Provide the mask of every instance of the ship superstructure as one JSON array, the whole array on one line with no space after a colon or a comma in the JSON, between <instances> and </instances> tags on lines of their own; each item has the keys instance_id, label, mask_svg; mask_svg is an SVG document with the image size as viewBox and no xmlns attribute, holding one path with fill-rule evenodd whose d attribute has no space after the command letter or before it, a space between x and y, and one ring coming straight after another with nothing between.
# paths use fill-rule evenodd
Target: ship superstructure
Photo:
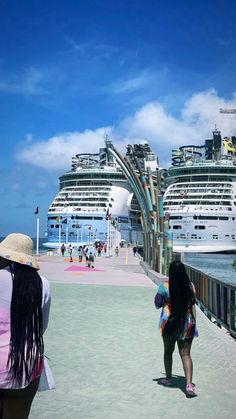
<instances>
[{"instance_id":1,"label":"ship superstructure","mask_svg":"<svg viewBox=\"0 0 236 419\"><path fill-rule=\"evenodd\" d=\"M95 241L106 242L107 236L107 220L112 219L114 226L113 231L114 241L125 240L132 243L142 242L142 231L140 219L140 211L130 186L121 169L107 149L113 145L110 140L106 139L104 148L100 148L99 153L95 154L83 153L85 154L78 154L72 158L72 169L59 178L60 183L59 192L50 206L48 212L48 221L47 232L48 242L43 245L49 248L55 248L59 247L61 243L69 243L73 245L87 244ZM141 160L142 164L146 165L146 159L151 162L154 155L147 144L140 145ZM127 158L129 158L130 150L130 146L127 146Z\"/></svg>"},{"instance_id":2,"label":"ship superstructure","mask_svg":"<svg viewBox=\"0 0 236 419\"><path fill-rule=\"evenodd\" d=\"M205 144L201 146L184 146L172 151L172 165L165 174L165 180L167 188L164 197L164 209L170 219L170 228L173 233L174 250L181 252L229 252L236 251L236 137L226 137L222 139L220 132L216 128L213 132L213 138L205 140Z\"/></svg>"}]
</instances>

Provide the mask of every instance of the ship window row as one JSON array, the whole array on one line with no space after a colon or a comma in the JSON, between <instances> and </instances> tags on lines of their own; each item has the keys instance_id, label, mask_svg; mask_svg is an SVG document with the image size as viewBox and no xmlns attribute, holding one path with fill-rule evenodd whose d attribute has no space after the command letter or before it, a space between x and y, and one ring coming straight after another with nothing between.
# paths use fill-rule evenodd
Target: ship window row
<instances>
[{"instance_id":1,"label":"ship window row","mask_svg":"<svg viewBox=\"0 0 236 419\"><path fill-rule=\"evenodd\" d=\"M177 199L170 201L165 201L164 204L165 206L182 205L213 205L230 206L232 205L230 201L226 201L219 199L220 200L210 201L206 200L203 198L199 200L191 199L191 198L189 199L183 199L179 200Z\"/></svg>"},{"instance_id":2,"label":"ship window row","mask_svg":"<svg viewBox=\"0 0 236 419\"><path fill-rule=\"evenodd\" d=\"M108 202L109 199L104 197L98 197L92 196L92 198L90 193L89 195L88 193L88 197L90 195L90 197L78 198L68 198L66 201L67 202L71 203L87 201L92 201L96 200L102 202ZM65 202L64 198L63 200L61 199L56 198L54 201L54 202L63 203L61 204L65 203Z\"/></svg>"},{"instance_id":3,"label":"ship window row","mask_svg":"<svg viewBox=\"0 0 236 419\"><path fill-rule=\"evenodd\" d=\"M197 236L197 234L191 234L191 239L196 240L203 240L207 239L205 237ZM188 239L185 234L180 234L180 235L175 238L177 239ZM213 240L221 240L217 234L213 234L212 237ZM231 235L231 239L234 240L236 240L236 236L235 235ZM230 235L225 235L226 238L230 238Z\"/></svg>"},{"instance_id":4,"label":"ship window row","mask_svg":"<svg viewBox=\"0 0 236 419\"><path fill-rule=\"evenodd\" d=\"M80 216L76 215L77 216L71 216L70 219L72 220L76 219L77 220L101 220L105 218L101 216L92 216L88 217L84 216ZM60 216L52 216L50 217L49 215L48 220L52 221L54 220L58 221L58 217ZM62 218L66 218L69 219L69 217L65 217L64 214Z\"/></svg>"},{"instance_id":5,"label":"ship window row","mask_svg":"<svg viewBox=\"0 0 236 419\"><path fill-rule=\"evenodd\" d=\"M94 188L90 188L89 193L87 188L80 191L78 190L74 192L70 192L70 196L80 196L96 193L100 195L100 194L105 195L109 195L110 188L107 188L107 192L103 190L100 189L100 190ZM63 196L63 194L60 195ZM66 193L65 196L67 195Z\"/></svg>"},{"instance_id":6,"label":"ship window row","mask_svg":"<svg viewBox=\"0 0 236 419\"><path fill-rule=\"evenodd\" d=\"M195 184L194 182L190 184L191 185L185 183L181 185L179 183L178 186L175 188L174 189L175 191L179 190L188 189L198 190L200 191L211 190L215 192L230 191L232 190L232 184L220 183L221 184L215 183L217 184L212 184L208 182L204 182L201 184Z\"/></svg>"},{"instance_id":7,"label":"ship window row","mask_svg":"<svg viewBox=\"0 0 236 419\"><path fill-rule=\"evenodd\" d=\"M89 203L85 203L84 201L83 206L84 207L98 207L102 208L106 207L104 203L94 202L96 203L91 202ZM49 211L52 210L56 211L57 210L62 210L66 207L68 207L67 203L62 206L54 204L52 204L49 210ZM76 204L73 203L73 206L74 210L78 210L80 211L82 210L81 207L76 208L75 206ZM77 205L82 205L80 204L82 203L78 204ZM110 203L109 205L111 205Z\"/></svg>"},{"instance_id":8,"label":"ship window row","mask_svg":"<svg viewBox=\"0 0 236 419\"><path fill-rule=\"evenodd\" d=\"M201 215L194 215L193 218L195 220L229 220L229 217L225 216L221 216ZM181 216L170 216L170 220L174 220L183 219L183 217ZM232 220L235 220L235 217L232 217Z\"/></svg>"},{"instance_id":9,"label":"ship window row","mask_svg":"<svg viewBox=\"0 0 236 419\"><path fill-rule=\"evenodd\" d=\"M215 191L204 189L206 190L200 191L201 190L186 189L188 190L174 191L172 190L166 193L165 195L165 199L171 199L177 197L191 196L195 197L199 197L201 198L202 196L210 198L210 197L214 197L213 198L217 195L221 195L219 196L229 199L233 198L233 196L231 193L231 191L223 191L213 192Z\"/></svg>"},{"instance_id":10,"label":"ship window row","mask_svg":"<svg viewBox=\"0 0 236 419\"><path fill-rule=\"evenodd\" d=\"M232 211L232 208L230 207L224 208L221 206L214 206L211 208L204 205L203 207L202 204L195 207L194 208L195 211L198 211L203 209L206 211L220 211L224 210L228 211ZM169 207L166 205L163 206L165 212L174 210L178 212L178 211L182 211L187 205L182 205L184 204L176 206L177 205L171 205L173 206Z\"/></svg>"},{"instance_id":11,"label":"ship window row","mask_svg":"<svg viewBox=\"0 0 236 419\"><path fill-rule=\"evenodd\" d=\"M87 190L87 184L85 185L78 184L78 186L74 185L74 187L66 187L62 190L60 190L60 193L65 195L69 193L84 192L88 191ZM101 186L100 186L96 184L89 184L91 188L91 190L99 192L104 191L109 191L111 188L112 187L108 184L103 185L102 183Z\"/></svg>"},{"instance_id":12,"label":"ship window row","mask_svg":"<svg viewBox=\"0 0 236 419\"><path fill-rule=\"evenodd\" d=\"M206 226L202 225L197 225L193 227L198 230L202 230L206 228ZM182 226L180 225L173 225L173 229L175 230L179 229L182 229ZM171 226L168 227L171 229Z\"/></svg>"},{"instance_id":13,"label":"ship window row","mask_svg":"<svg viewBox=\"0 0 236 419\"><path fill-rule=\"evenodd\" d=\"M210 187L201 188L187 187L186 186L181 188L175 189L171 188L167 191L166 195L168 195L170 194L174 196L178 196L180 194L194 194L198 193L203 194L201 193L207 194L205 193L214 194L230 194L231 196L232 190L233 189L223 188L214 189Z\"/></svg>"},{"instance_id":14,"label":"ship window row","mask_svg":"<svg viewBox=\"0 0 236 419\"><path fill-rule=\"evenodd\" d=\"M95 207L93 206L98 207L104 207L104 203L96 203L98 202L92 203L93 202L89 203L84 202L83 205L85 207L89 207L87 206L91 207ZM80 204L81 206L81 203Z\"/></svg>"},{"instance_id":15,"label":"ship window row","mask_svg":"<svg viewBox=\"0 0 236 419\"><path fill-rule=\"evenodd\" d=\"M68 190L72 190L76 191L78 187L81 187L81 181L75 182L77 181L72 181L74 182L60 182L60 190L65 188ZM85 182L84 180L83 185L84 186L90 187L96 185L100 185L101 187L106 186L112 186L112 184L111 182L101 182L97 181L96 183L94 182L89 181ZM105 183L105 185L103 184Z\"/></svg>"},{"instance_id":16,"label":"ship window row","mask_svg":"<svg viewBox=\"0 0 236 419\"><path fill-rule=\"evenodd\" d=\"M86 220L84 221L95 220L104 220L104 218L102 217L79 217L80 220ZM60 228L58 227L62 224L51 224L50 227L53 228ZM78 227L78 225L77 224L73 224L73 225L69 227L75 228L79 228L82 226Z\"/></svg>"},{"instance_id":17,"label":"ship window row","mask_svg":"<svg viewBox=\"0 0 236 419\"><path fill-rule=\"evenodd\" d=\"M71 187L65 188L62 190L60 190L60 194L63 195L63 194L66 195L69 193L73 194L74 193L86 192L88 189L88 185L81 186L83 185L79 184L80 185L72 188ZM98 192L109 191L111 190L111 187L109 186L104 186L104 185L100 187L96 187L95 185L89 185L91 186L91 190Z\"/></svg>"},{"instance_id":18,"label":"ship window row","mask_svg":"<svg viewBox=\"0 0 236 419\"><path fill-rule=\"evenodd\" d=\"M207 216L199 215L195 215L194 214L193 219L197 220L195 219L204 220L229 220L229 217L223 216ZM235 217L231 218L234 219L234 218Z\"/></svg>"},{"instance_id":19,"label":"ship window row","mask_svg":"<svg viewBox=\"0 0 236 419\"><path fill-rule=\"evenodd\" d=\"M210 175L207 175L203 176L185 176L184 178L184 182L186 186L186 183L203 182L208 184L208 182L221 182L225 184L227 182L232 182L232 179L230 179L227 177ZM176 177L175 180L175 182L179 184L179 183L183 182L183 177ZM167 183L169 183L168 180L167 178ZM172 184L172 180L171 178L171 182ZM229 186L231 185L226 185Z\"/></svg>"},{"instance_id":20,"label":"ship window row","mask_svg":"<svg viewBox=\"0 0 236 419\"><path fill-rule=\"evenodd\" d=\"M192 182L191 187L191 188L195 188L200 187L200 188L205 187L221 189L230 188L231 190L232 184L230 183L213 183L207 182L207 185L205 182L199 183ZM172 185L171 187L174 189L182 189L187 187L186 183L185 182L183 183L177 183Z\"/></svg>"},{"instance_id":21,"label":"ship window row","mask_svg":"<svg viewBox=\"0 0 236 419\"><path fill-rule=\"evenodd\" d=\"M181 175L189 174L194 175L195 173L198 174L212 174L214 171L214 174L235 174L235 169L236 168L232 167L209 166L205 167L204 166L196 167L189 166L191 167L185 167L177 169L172 169L170 170L169 175L173 176L183 174Z\"/></svg>"},{"instance_id":22,"label":"ship window row","mask_svg":"<svg viewBox=\"0 0 236 419\"><path fill-rule=\"evenodd\" d=\"M98 172L100 173L86 173L84 174L80 173L78 178L76 175L77 174L69 175L64 175L62 180L61 178L61 182L73 181L74 183L76 180L91 179L95 179L99 176L100 179L108 179L106 178L113 179L119 179L124 180L124 176L123 173L113 174L115 173L104 173Z\"/></svg>"},{"instance_id":23,"label":"ship window row","mask_svg":"<svg viewBox=\"0 0 236 419\"><path fill-rule=\"evenodd\" d=\"M179 200L179 198L184 199L186 199L186 196L189 200L192 199L204 200L207 199L217 199L217 198L221 200L229 199L233 199L231 195L224 194L211 194L197 195L192 192L184 192L179 194L173 195L167 194L165 197L165 199L174 200ZM218 196L220 195L220 197Z\"/></svg>"},{"instance_id":24,"label":"ship window row","mask_svg":"<svg viewBox=\"0 0 236 419\"><path fill-rule=\"evenodd\" d=\"M77 199L81 197L88 196L100 196L107 197L111 194L109 192L105 192L101 191L100 192L96 191L94 191L90 189L90 191L88 192L82 192L70 193L69 199L68 196L64 196L61 194L58 195L57 199L64 200L73 199Z\"/></svg>"},{"instance_id":25,"label":"ship window row","mask_svg":"<svg viewBox=\"0 0 236 419\"><path fill-rule=\"evenodd\" d=\"M56 204L52 204L50 208L58 208L58 209L67 207L72 206L81 205L85 207L90 206L104 207L105 205L105 203L103 202L99 203L99 202L95 200L90 200L94 202L75 202L71 203L71 205L66 204L62 205Z\"/></svg>"},{"instance_id":26,"label":"ship window row","mask_svg":"<svg viewBox=\"0 0 236 419\"><path fill-rule=\"evenodd\" d=\"M212 188L207 185L204 185L206 186L201 188L197 187L193 187L191 184L191 187L186 187L186 185L184 185L184 186L180 188L180 187L173 189L175 188L170 187L169 192L168 190L167 194L172 194L175 196L179 194L186 193L205 193L224 194L230 194L232 193L232 189L223 187L215 189Z\"/></svg>"}]
</instances>

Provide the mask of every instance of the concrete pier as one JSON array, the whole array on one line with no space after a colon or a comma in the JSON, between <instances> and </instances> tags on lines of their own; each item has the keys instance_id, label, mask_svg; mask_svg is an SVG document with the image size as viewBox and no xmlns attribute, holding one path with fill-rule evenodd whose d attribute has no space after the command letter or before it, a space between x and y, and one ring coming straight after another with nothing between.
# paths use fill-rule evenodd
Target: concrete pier
<instances>
[{"instance_id":1,"label":"concrete pier","mask_svg":"<svg viewBox=\"0 0 236 419\"><path fill-rule=\"evenodd\" d=\"M163 346L158 327L160 312L153 306L156 286L147 275L139 263L139 258L133 256L132 249L121 249L118 257L97 257L95 261L95 269L87 269L84 262L75 261L71 263L60 256L40 256L41 274L48 278L51 286L52 302L49 327L45 335L45 347L56 383L56 389L36 394L29 419L153 419L167 417L182 419L187 418L215 419L235 419L236 397L236 341L215 325L198 309L197 320L200 338L194 339L192 350L194 369L194 380L198 397L191 399L185 398L185 381L181 362L176 348L174 356L173 372L175 384L174 388L166 388L159 384L160 378L164 377L163 354Z\"/></svg>"}]
</instances>

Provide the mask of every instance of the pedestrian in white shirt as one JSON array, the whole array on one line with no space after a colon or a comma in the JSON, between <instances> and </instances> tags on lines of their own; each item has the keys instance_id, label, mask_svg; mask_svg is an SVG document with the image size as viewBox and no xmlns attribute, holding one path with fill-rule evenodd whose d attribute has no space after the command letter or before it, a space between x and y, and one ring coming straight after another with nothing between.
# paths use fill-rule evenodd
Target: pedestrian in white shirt
<instances>
[{"instance_id":1,"label":"pedestrian in white shirt","mask_svg":"<svg viewBox=\"0 0 236 419\"><path fill-rule=\"evenodd\" d=\"M88 248L87 254L88 258L88 265L89 269L90 267L94 268L94 263L95 255L96 251L94 246L92 245L91 244Z\"/></svg>"}]
</instances>

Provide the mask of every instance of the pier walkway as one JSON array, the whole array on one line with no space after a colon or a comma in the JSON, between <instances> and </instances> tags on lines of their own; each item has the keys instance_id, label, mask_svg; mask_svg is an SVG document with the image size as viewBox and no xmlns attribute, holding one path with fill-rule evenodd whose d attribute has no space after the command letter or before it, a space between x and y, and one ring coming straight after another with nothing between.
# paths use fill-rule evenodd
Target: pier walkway
<instances>
[{"instance_id":1,"label":"pier walkway","mask_svg":"<svg viewBox=\"0 0 236 419\"><path fill-rule=\"evenodd\" d=\"M70 263L59 256L40 256L41 271L50 281L52 300L50 323L45 336L46 355L50 358L50 363L56 383L56 390L37 393L31 410L30 419L155 419L166 417L182 419L189 418L209 419L213 418L228 419L235 418L236 400L236 344L235 340L208 320L206 316L198 309L196 313L200 337L193 340L192 355L194 366L194 383L199 397L187 399L184 392L185 382L181 362L176 349L174 357L173 373L175 378L175 388L166 388L158 383L164 375L162 340L157 325L160 313L153 304L156 287L139 265L139 258L133 256L132 250L121 249L118 257L107 258L103 256L95 260L95 269L86 269L84 261L81 265L77 261Z\"/></svg>"}]
</instances>

